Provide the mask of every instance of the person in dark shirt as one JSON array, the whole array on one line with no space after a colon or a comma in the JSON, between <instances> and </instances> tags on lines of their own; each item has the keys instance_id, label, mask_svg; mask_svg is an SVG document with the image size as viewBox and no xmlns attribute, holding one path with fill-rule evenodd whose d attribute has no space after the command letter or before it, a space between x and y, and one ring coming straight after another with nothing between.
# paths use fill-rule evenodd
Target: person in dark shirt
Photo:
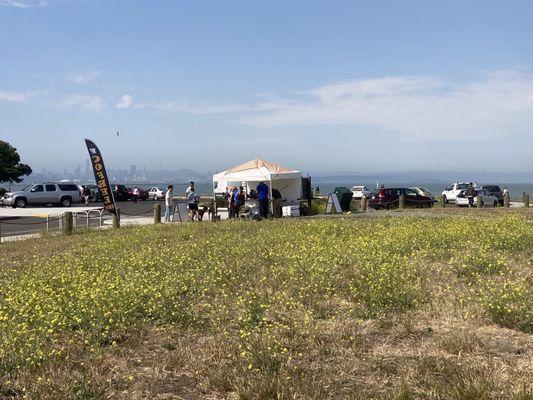
<instances>
[{"instance_id":1,"label":"person in dark shirt","mask_svg":"<svg viewBox=\"0 0 533 400\"><path fill-rule=\"evenodd\" d=\"M246 198L246 194L244 191L244 187L240 186L238 191L235 196L235 213L238 218L239 214L239 213L241 209L245 204Z\"/></svg>"},{"instance_id":2,"label":"person in dark shirt","mask_svg":"<svg viewBox=\"0 0 533 400\"><path fill-rule=\"evenodd\" d=\"M264 182L260 182L257 186L256 188L259 204L259 208L260 216L264 218L268 217L268 212L269 192L269 188Z\"/></svg>"},{"instance_id":3,"label":"person in dark shirt","mask_svg":"<svg viewBox=\"0 0 533 400\"><path fill-rule=\"evenodd\" d=\"M468 199L469 205L469 207L473 207L474 205L474 198L476 194L476 191L473 185L471 184L469 184L466 190L466 195Z\"/></svg>"},{"instance_id":4,"label":"person in dark shirt","mask_svg":"<svg viewBox=\"0 0 533 400\"><path fill-rule=\"evenodd\" d=\"M274 188L272 188L272 201L273 215L277 218L282 217L282 196L279 190Z\"/></svg>"},{"instance_id":5,"label":"person in dark shirt","mask_svg":"<svg viewBox=\"0 0 533 400\"><path fill-rule=\"evenodd\" d=\"M228 198L229 204L229 218L232 219L236 217L237 216L236 197L237 199L238 190L236 187L232 187L229 192L229 200Z\"/></svg>"}]
</instances>

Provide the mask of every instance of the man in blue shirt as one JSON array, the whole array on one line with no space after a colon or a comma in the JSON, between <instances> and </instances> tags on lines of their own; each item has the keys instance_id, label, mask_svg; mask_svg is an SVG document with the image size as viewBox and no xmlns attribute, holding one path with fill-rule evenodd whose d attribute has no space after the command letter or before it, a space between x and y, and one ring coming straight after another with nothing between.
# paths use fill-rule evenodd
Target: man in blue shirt
<instances>
[{"instance_id":1,"label":"man in blue shirt","mask_svg":"<svg viewBox=\"0 0 533 400\"><path fill-rule=\"evenodd\" d=\"M266 218L268 215L269 190L268 186L263 182L260 182L257 186L256 191L257 189L257 193L259 204L259 208L260 216L264 218Z\"/></svg>"}]
</instances>

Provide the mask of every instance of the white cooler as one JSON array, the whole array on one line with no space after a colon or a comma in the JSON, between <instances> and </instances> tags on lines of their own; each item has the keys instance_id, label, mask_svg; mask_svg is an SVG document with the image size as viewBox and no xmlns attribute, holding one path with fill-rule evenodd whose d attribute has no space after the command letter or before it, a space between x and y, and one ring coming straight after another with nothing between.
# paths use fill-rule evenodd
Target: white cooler
<instances>
[{"instance_id":1,"label":"white cooler","mask_svg":"<svg viewBox=\"0 0 533 400\"><path fill-rule=\"evenodd\" d=\"M282 211L283 217L299 217L300 215L300 207L297 205L293 205L291 206L284 206L282 207Z\"/></svg>"}]
</instances>

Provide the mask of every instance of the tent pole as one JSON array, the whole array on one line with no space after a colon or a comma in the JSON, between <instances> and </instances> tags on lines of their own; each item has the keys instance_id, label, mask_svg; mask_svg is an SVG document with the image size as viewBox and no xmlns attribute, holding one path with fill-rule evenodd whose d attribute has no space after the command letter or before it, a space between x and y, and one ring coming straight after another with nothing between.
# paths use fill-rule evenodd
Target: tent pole
<instances>
[{"instance_id":1,"label":"tent pole","mask_svg":"<svg viewBox=\"0 0 533 400\"><path fill-rule=\"evenodd\" d=\"M270 210L273 216L274 212L273 207L272 190L272 180L270 175L269 180L270 183L269 188L270 194L269 199L270 197Z\"/></svg>"}]
</instances>

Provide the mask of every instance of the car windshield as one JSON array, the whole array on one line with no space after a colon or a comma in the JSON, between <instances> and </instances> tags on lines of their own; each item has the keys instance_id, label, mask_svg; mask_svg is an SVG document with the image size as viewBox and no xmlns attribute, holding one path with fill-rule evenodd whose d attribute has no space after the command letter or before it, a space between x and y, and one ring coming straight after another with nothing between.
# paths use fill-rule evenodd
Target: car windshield
<instances>
[{"instance_id":1,"label":"car windshield","mask_svg":"<svg viewBox=\"0 0 533 400\"><path fill-rule=\"evenodd\" d=\"M23 191L28 191L34 186L32 185L28 185L21 189Z\"/></svg>"}]
</instances>

